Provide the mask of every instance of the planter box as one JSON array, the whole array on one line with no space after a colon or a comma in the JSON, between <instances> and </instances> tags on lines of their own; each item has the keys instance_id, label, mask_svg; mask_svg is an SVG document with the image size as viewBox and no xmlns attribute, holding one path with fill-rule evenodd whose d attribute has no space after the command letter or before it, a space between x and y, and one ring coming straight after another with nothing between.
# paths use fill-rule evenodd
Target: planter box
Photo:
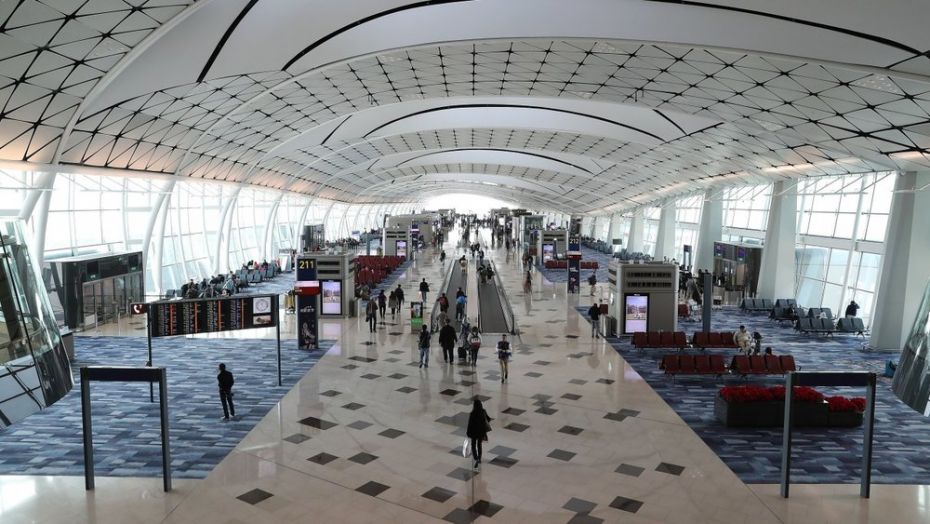
<instances>
[{"instance_id":1,"label":"planter box","mask_svg":"<svg viewBox=\"0 0 930 524\"><path fill-rule=\"evenodd\" d=\"M783 427L784 415L784 402L778 401L762 402L730 403L726 401L718 394L715 398L714 412L717 419L725 425L731 427ZM830 414L827 402L794 402L794 427L821 427L830 425ZM861 424L861 414L859 414L859 424Z\"/></svg>"},{"instance_id":2,"label":"planter box","mask_svg":"<svg viewBox=\"0 0 930 524\"><path fill-rule=\"evenodd\" d=\"M783 416L783 402L775 402L729 403L718 394L715 399L714 411L716 419L729 427L769 427L781 425Z\"/></svg>"},{"instance_id":3,"label":"planter box","mask_svg":"<svg viewBox=\"0 0 930 524\"><path fill-rule=\"evenodd\" d=\"M857 427L863 425L863 413L853 411L851 412L829 412L828 417L830 427Z\"/></svg>"}]
</instances>

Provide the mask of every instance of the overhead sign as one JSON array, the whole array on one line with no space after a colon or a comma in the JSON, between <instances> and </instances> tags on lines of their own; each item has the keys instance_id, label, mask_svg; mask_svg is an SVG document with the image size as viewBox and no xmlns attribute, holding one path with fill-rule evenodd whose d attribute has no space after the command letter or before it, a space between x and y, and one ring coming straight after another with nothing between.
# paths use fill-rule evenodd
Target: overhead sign
<instances>
[{"instance_id":1,"label":"overhead sign","mask_svg":"<svg viewBox=\"0 0 930 524\"><path fill-rule=\"evenodd\" d=\"M148 310L147 304L143 303L130 303L130 315L138 315L145 314Z\"/></svg>"},{"instance_id":2,"label":"overhead sign","mask_svg":"<svg viewBox=\"0 0 930 524\"><path fill-rule=\"evenodd\" d=\"M278 318L278 295L261 295L257 296L242 296L156 302L148 304L149 320L152 337L176 336L276 326Z\"/></svg>"}]
</instances>

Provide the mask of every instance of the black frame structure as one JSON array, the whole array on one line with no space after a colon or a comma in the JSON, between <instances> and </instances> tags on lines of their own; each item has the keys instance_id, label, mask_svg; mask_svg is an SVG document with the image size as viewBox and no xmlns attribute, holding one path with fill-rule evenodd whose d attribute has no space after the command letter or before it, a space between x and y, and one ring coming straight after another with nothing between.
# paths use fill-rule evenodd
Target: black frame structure
<instances>
[{"instance_id":1,"label":"black frame structure","mask_svg":"<svg viewBox=\"0 0 930 524\"><path fill-rule=\"evenodd\" d=\"M864 415L864 434L860 496L868 499L870 495L874 418L877 374L870 372L791 372L786 375L785 392L784 432L783 436L781 478L781 495L784 499L789 497L793 416L793 386L812 386L847 387L866 386L866 405Z\"/></svg>"},{"instance_id":2,"label":"black frame structure","mask_svg":"<svg viewBox=\"0 0 930 524\"><path fill-rule=\"evenodd\" d=\"M104 382L146 382L159 384L159 395L163 476L163 488L166 493L172 490L170 463L170 446L167 389L167 368L160 367L81 366L80 374L85 484L85 489L89 491L94 490L95 486L92 417L90 386L91 381Z\"/></svg>"}]
</instances>

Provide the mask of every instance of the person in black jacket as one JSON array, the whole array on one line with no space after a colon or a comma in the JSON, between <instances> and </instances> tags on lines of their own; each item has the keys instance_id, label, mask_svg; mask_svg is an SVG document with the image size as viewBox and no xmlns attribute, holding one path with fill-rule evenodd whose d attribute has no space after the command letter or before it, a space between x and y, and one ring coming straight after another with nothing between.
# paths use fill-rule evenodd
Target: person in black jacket
<instances>
[{"instance_id":1,"label":"person in black jacket","mask_svg":"<svg viewBox=\"0 0 930 524\"><path fill-rule=\"evenodd\" d=\"M219 373L217 377L219 389L219 394L224 414L223 420L228 422L230 415L235 418L235 410L233 402L233 395L231 390L234 384L234 378L232 373L227 371L224 363L219 363Z\"/></svg>"},{"instance_id":2,"label":"person in black jacket","mask_svg":"<svg viewBox=\"0 0 930 524\"><path fill-rule=\"evenodd\" d=\"M447 318L440 330L438 339L443 351L443 355L445 363L454 363L454 349L457 338L457 333L455 329Z\"/></svg>"},{"instance_id":3,"label":"person in black jacket","mask_svg":"<svg viewBox=\"0 0 930 524\"><path fill-rule=\"evenodd\" d=\"M419 285L419 289L422 301L425 305L427 301L427 297L429 290L429 286L424 277Z\"/></svg>"},{"instance_id":4,"label":"person in black jacket","mask_svg":"<svg viewBox=\"0 0 930 524\"><path fill-rule=\"evenodd\" d=\"M474 462L473 469L477 469L481 462L482 448L482 443L487 440L487 433L491 430L489 422L492 420L488 415L483 406L480 400L476 397L473 402L473 409L469 416L466 433L471 442L471 446Z\"/></svg>"},{"instance_id":5,"label":"person in black jacket","mask_svg":"<svg viewBox=\"0 0 930 524\"><path fill-rule=\"evenodd\" d=\"M589 316L591 321L592 331L592 337L597 338L599 334L599 329L600 309L598 304L592 304L588 311Z\"/></svg>"}]
</instances>

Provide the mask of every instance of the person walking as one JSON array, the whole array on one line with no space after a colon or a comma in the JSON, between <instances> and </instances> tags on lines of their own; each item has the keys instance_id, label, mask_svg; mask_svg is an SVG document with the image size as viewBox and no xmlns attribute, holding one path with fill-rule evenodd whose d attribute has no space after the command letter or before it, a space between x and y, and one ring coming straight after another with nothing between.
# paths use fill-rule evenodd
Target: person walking
<instances>
[{"instance_id":1,"label":"person walking","mask_svg":"<svg viewBox=\"0 0 930 524\"><path fill-rule=\"evenodd\" d=\"M456 297L456 306L455 319L459 320L464 318L466 313L466 308L467 300L466 296L463 294Z\"/></svg>"},{"instance_id":2,"label":"person walking","mask_svg":"<svg viewBox=\"0 0 930 524\"><path fill-rule=\"evenodd\" d=\"M419 350L419 368L428 367L431 335L427 326L423 325L420 333L418 342Z\"/></svg>"},{"instance_id":3,"label":"person walking","mask_svg":"<svg viewBox=\"0 0 930 524\"><path fill-rule=\"evenodd\" d=\"M422 301L425 306L427 299L427 295L429 291L429 286L424 277L419 285L419 289Z\"/></svg>"},{"instance_id":4,"label":"person walking","mask_svg":"<svg viewBox=\"0 0 930 524\"><path fill-rule=\"evenodd\" d=\"M449 301L445 293L442 293L437 300L438 306L439 304L440 311L446 313L449 307Z\"/></svg>"},{"instance_id":5,"label":"person walking","mask_svg":"<svg viewBox=\"0 0 930 524\"><path fill-rule=\"evenodd\" d=\"M375 299L368 299L366 306L366 320L368 321L370 333L376 332L377 324L377 317L378 311Z\"/></svg>"},{"instance_id":6,"label":"person walking","mask_svg":"<svg viewBox=\"0 0 930 524\"><path fill-rule=\"evenodd\" d=\"M396 293L396 290L392 290L389 296L388 301L388 305L391 311L392 319L393 321L395 318L395 314L399 307L398 301Z\"/></svg>"},{"instance_id":7,"label":"person walking","mask_svg":"<svg viewBox=\"0 0 930 524\"><path fill-rule=\"evenodd\" d=\"M595 295L597 280L596 276L594 272L592 272L588 279L588 282L590 286L590 296L594 296Z\"/></svg>"},{"instance_id":8,"label":"person walking","mask_svg":"<svg viewBox=\"0 0 930 524\"><path fill-rule=\"evenodd\" d=\"M383 320L386 316L387 301L387 297L384 291L385 290L381 290L377 297L378 309L379 315Z\"/></svg>"},{"instance_id":9,"label":"person walking","mask_svg":"<svg viewBox=\"0 0 930 524\"><path fill-rule=\"evenodd\" d=\"M592 338L596 338L599 336L600 318L600 309L599 304L592 304L588 310L588 314L590 318L591 322L592 330Z\"/></svg>"},{"instance_id":10,"label":"person walking","mask_svg":"<svg viewBox=\"0 0 930 524\"><path fill-rule=\"evenodd\" d=\"M230 415L235 419L235 410L233 402L233 397L232 388L234 384L234 377L232 373L226 369L226 366L223 362L218 365L219 373L217 376L219 390L219 394L224 414L223 421L229 421Z\"/></svg>"},{"instance_id":11,"label":"person walking","mask_svg":"<svg viewBox=\"0 0 930 524\"><path fill-rule=\"evenodd\" d=\"M482 448L482 443L488 440L487 434L491 431L490 422L492 420L484 409L480 400L476 396L473 401L473 408L469 416L466 431L466 435L470 439L473 461L474 459L473 469L477 470L481 462Z\"/></svg>"},{"instance_id":12,"label":"person walking","mask_svg":"<svg viewBox=\"0 0 930 524\"><path fill-rule=\"evenodd\" d=\"M402 309L405 298L404 291L399 283L395 289L395 293L397 298L398 304L398 310Z\"/></svg>"},{"instance_id":13,"label":"person walking","mask_svg":"<svg viewBox=\"0 0 930 524\"><path fill-rule=\"evenodd\" d=\"M443 351L443 358L446 363L454 363L454 351L457 334L455 329L451 324L447 317L440 330L438 339Z\"/></svg>"},{"instance_id":14,"label":"person walking","mask_svg":"<svg viewBox=\"0 0 930 524\"><path fill-rule=\"evenodd\" d=\"M503 334L501 339L497 345L497 352L500 365L501 381L503 383L508 379L509 371L509 364L512 354L510 343L507 339L507 335Z\"/></svg>"},{"instance_id":15,"label":"person walking","mask_svg":"<svg viewBox=\"0 0 930 524\"><path fill-rule=\"evenodd\" d=\"M464 276L467 270L467 261L465 255L463 255L459 260L459 265L461 272Z\"/></svg>"},{"instance_id":16,"label":"person walking","mask_svg":"<svg viewBox=\"0 0 930 524\"><path fill-rule=\"evenodd\" d=\"M482 340L477 326L473 326L468 339L470 362L472 366L475 366L477 361L478 352L481 346Z\"/></svg>"}]
</instances>

